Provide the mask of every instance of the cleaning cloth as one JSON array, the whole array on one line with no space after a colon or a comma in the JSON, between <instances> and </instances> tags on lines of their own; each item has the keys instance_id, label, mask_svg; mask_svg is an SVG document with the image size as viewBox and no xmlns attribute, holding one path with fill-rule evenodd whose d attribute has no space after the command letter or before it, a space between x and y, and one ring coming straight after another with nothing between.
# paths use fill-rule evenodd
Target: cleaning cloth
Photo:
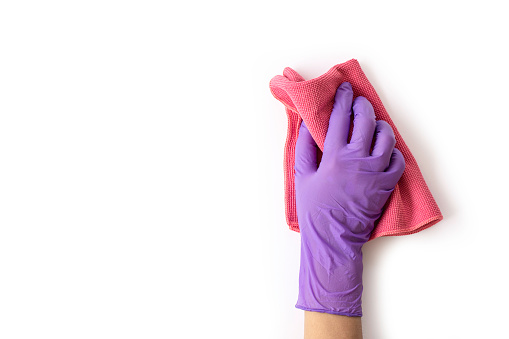
<instances>
[{"instance_id":1,"label":"cleaning cloth","mask_svg":"<svg viewBox=\"0 0 509 339\"><path fill-rule=\"evenodd\" d=\"M348 81L352 86L354 96L365 96L373 106L377 120L384 120L390 124L394 132L396 140L395 148L401 151L405 159L406 166L402 176L384 207L381 217L377 221L369 240L382 236L411 234L418 232L435 224L444 218L424 179L416 161L388 114L375 90L365 75L356 59L352 59L346 62L334 66L324 74L316 78L307 81L294 70L288 67L284 69L283 74L273 77L270 82L270 89L273 96L284 104L288 118L288 128L284 156L286 221L291 230L299 232L295 195L295 147L301 122L304 121L311 135L322 152L337 88L341 83Z\"/></svg>"}]
</instances>

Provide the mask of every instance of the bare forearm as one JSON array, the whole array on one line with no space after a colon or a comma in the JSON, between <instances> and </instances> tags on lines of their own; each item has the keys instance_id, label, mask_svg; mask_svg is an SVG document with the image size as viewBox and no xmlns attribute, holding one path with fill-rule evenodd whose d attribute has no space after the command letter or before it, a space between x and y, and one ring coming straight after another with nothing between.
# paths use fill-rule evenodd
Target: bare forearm
<instances>
[{"instance_id":1,"label":"bare forearm","mask_svg":"<svg viewBox=\"0 0 509 339\"><path fill-rule=\"evenodd\" d=\"M305 311L304 332L304 339L362 339L362 332L361 317L352 317L332 314L316 312Z\"/></svg>"}]
</instances>

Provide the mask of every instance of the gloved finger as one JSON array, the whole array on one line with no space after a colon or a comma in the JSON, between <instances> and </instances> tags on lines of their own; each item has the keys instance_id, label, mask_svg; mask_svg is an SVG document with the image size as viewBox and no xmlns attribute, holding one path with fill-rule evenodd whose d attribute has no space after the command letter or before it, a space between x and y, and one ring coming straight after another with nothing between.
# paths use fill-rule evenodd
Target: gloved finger
<instances>
[{"instance_id":1,"label":"gloved finger","mask_svg":"<svg viewBox=\"0 0 509 339\"><path fill-rule=\"evenodd\" d=\"M343 82L338 88L336 92L334 105L330 116L328 129L324 145L324 154L329 150L336 150L346 145L347 143L350 126L351 107L353 98L353 91L350 82Z\"/></svg>"},{"instance_id":2,"label":"gloved finger","mask_svg":"<svg viewBox=\"0 0 509 339\"><path fill-rule=\"evenodd\" d=\"M375 170L383 171L389 166L392 154L396 141L394 133L391 126L386 121L382 120L376 121L375 137L375 141L373 149L371 156L376 159L375 164Z\"/></svg>"},{"instance_id":3,"label":"gloved finger","mask_svg":"<svg viewBox=\"0 0 509 339\"><path fill-rule=\"evenodd\" d=\"M351 147L359 151L359 156L367 157L369 154L376 126L374 110L370 102L365 97L359 96L354 100L353 107L354 118L352 136L350 142Z\"/></svg>"},{"instance_id":4,"label":"gloved finger","mask_svg":"<svg viewBox=\"0 0 509 339\"><path fill-rule=\"evenodd\" d=\"M303 175L311 173L316 172L317 168L317 151L318 147L315 142L305 124L303 120L299 129L299 133L295 149L295 171L296 175Z\"/></svg>"},{"instance_id":5,"label":"gloved finger","mask_svg":"<svg viewBox=\"0 0 509 339\"><path fill-rule=\"evenodd\" d=\"M397 183L400 179L404 171L405 167L405 160L403 154L396 148L394 148L391 155L391 159L388 168L384 171L383 175L384 179L383 182L386 189L390 189L394 188Z\"/></svg>"}]
</instances>

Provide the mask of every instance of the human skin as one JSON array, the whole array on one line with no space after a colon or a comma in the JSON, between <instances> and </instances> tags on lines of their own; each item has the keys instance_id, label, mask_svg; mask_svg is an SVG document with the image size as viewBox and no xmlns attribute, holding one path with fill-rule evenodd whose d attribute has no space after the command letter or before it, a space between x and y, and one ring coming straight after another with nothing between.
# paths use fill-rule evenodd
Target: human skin
<instances>
[{"instance_id":1,"label":"human skin","mask_svg":"<svg viewBox=\"0 0 509 339\"><path fill-rule=\"evenodd\" d=\"M362 339L362 330L361 317L353 317L317 312L304 311L304 339Z\"/></svg>"}]
</instances>

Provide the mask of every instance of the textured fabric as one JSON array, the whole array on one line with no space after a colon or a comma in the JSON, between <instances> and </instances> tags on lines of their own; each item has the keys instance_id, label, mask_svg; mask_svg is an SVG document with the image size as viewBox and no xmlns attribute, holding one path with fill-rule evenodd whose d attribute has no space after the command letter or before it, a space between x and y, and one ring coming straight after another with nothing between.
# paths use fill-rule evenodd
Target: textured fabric
<instances>
[{"instance_id":1,"label":"textured fabric","mask_svg":"<svg viewBox=\"0 0 509 339\"><path fill-rule=\"evenodd\" d=\"M396 139L396 148L400 150L405 159L406 167L402 176L385 205L382 215L377 221L369 240L382 236L411 234L418 232L435 224L444 218L432 195L422 175L415 159L389 116L375 90L366 77L356 59L352 59L344 63L333 66L328 72L316 78L307 81L291 68L285 68L282 76L278 75L272 78L270 82L270 89L273 96L284 104L288 118L288 126L284 157L286 219L290 229L299 232L295 195L295 147L302 119L322 152L337 88L342 82L347 81L351 83L355 97L364 96L371 102L377 119L387 121L393 129Z\"/></svg>"}]
</instances>

